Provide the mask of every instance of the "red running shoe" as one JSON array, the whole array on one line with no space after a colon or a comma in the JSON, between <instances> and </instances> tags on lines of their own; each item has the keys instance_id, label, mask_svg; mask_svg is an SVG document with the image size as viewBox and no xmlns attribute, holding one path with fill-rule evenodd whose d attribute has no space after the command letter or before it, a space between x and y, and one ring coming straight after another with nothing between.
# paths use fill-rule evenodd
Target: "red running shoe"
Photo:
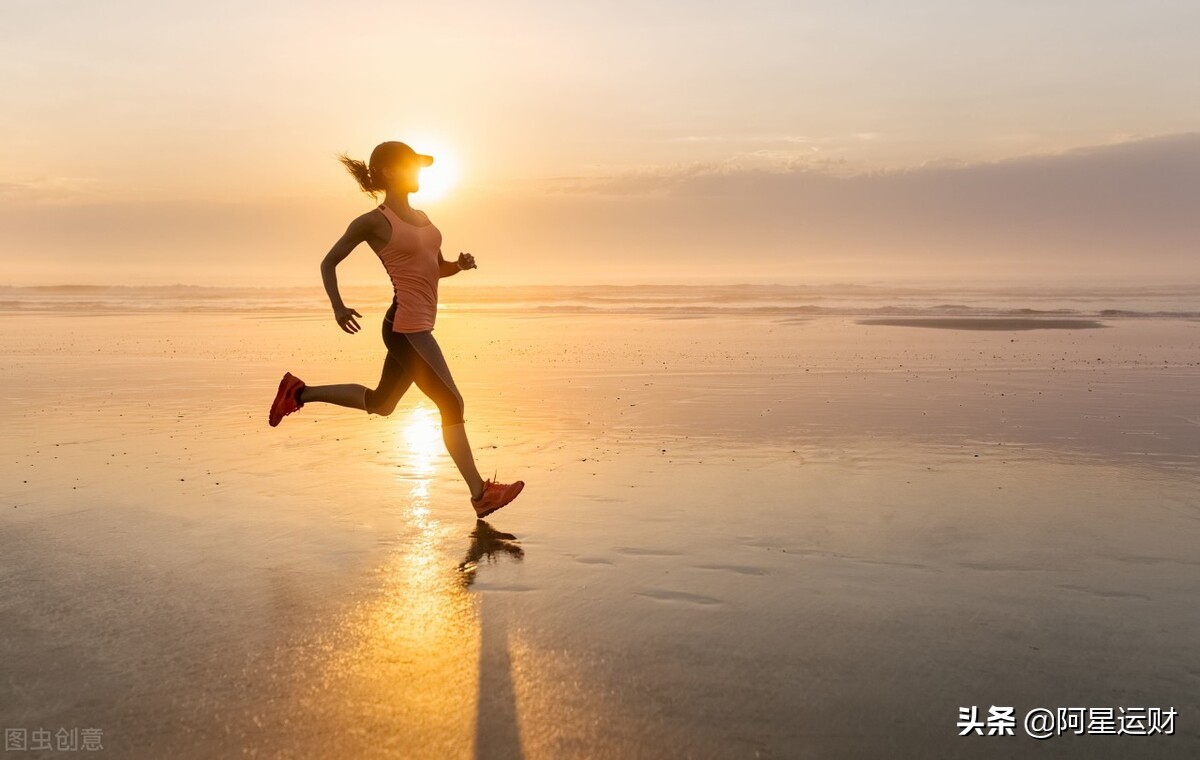
<instances>
[{"instance_id":1,"label":"red running shoe","mask_svg":"<svg viewBox=\"0 0 1200 760\"><path fill-rule=\"evenodd\" d=\"M489 478L484 484L484 490L479 500L471 498L471 503L478 518L482 519L514 500L521 492L524 486L524 482L519 480L511 484L500 484Z\"/></svg>"},{"instance_id":2,"label":"red running shoe","mask_svg":"<svg viewBox=\"0 0 1200 760\"><path fill-rule=\"evenodd\" d=\"M277 426L283 417L296 411L304 405L299 399L299 393L305 386L304 382L288 372L281 379L276 396L272 404L269 415L269 423L271 427Z\"/></svg>"}]
</instances>

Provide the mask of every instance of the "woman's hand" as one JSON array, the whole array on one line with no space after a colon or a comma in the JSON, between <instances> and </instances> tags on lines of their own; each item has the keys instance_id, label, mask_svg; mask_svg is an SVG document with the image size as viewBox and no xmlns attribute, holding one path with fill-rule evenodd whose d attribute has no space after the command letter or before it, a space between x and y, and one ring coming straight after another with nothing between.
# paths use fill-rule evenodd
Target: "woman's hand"
<instances>
[{"instance_id":1,"label":"woman's hand","mask_svg":"<svg viewBox=\"0 0 1200 760\"><path fill-rule=\"evenodd\" d=\"M352 334L357 332L361 329L355 317L362 318L362 315L352 308L343 306L334 310L335 319L341 328L346 332Z\"/></svg>"},{"instance_id":2,"label":"woman's hand","mask_svg":"<svg viewBox=\"0 0 1200 760\"><path fill-rule=\"evenodd\" d=\"M470 253L466 253L460 252L460 255L456 262L460 270L475 269L476 265L474 258Z\"/></svg>"}]
</instances>

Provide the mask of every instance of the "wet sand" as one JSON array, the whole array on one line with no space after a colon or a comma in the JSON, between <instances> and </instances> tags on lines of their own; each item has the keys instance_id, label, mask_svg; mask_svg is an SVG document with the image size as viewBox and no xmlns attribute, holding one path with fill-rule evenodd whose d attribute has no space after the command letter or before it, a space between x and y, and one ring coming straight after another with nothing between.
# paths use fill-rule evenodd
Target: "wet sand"
<instances>
[{"instance_id":1,"label":"wet sand","mask_svg":"<svg viewBox=\"0 0 1200 760\"><path fill-rule=\"evenodd\" d=\"M932 318L880 318L859 320L859 324L910 327L922 327L946 329L1016 331L1047 329L1074 330L1102 328L1108 326L1099 321L1084 319L1024 318L1005 318L999 317L967 318L936 317Z\"/></svg>"},{"instance_id":2,"label":"wet sand","mask_svg":"<svg viewBox=\"0 0 1200 760\"><path fill-rule=\"evenodd\" d=\"M127 758L624 757L1187 757L1199 754L1200 603L1200 322L1164 319L1103 320L1107 329L982 330L863 324L848 316L790 320L747 316L671 319L632 315L444 314L436 332L467 403L466 419L482 472L529 483L520 499L477 526L441 440L435 408L414 390L388 419L313 404L270 430L265 411L283 369L315 383L376 381L383 357L375 311L359 336L344 336L321 314L0 315L0 496L0 723L9 728L101 727L107 756ZM1164 706L1179 710L1174 737L958 737L958 707Z\"/></svg>"}]
</instances>

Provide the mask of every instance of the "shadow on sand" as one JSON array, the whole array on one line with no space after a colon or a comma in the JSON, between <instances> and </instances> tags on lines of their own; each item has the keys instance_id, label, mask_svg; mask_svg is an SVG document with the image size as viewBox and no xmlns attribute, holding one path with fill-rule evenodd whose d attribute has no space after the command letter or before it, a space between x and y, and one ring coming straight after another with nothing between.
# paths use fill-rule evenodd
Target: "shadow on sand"
<instances>
[{"instance_id":1,"label":"shadow on sand","mask_svg":"<svg viewBox=\"0 0 1200 760\"><path fill-rule=\"evenodd\" d=\"M480 635L480 653L475 745L474 757L478 760L523 758L519 720L508 643L507 610L502 600L492 593L481 594L479 615ZM501 557L508 556L519 562L524 558L524 551L513 534L497 531L485 521L477 520L466 556L458 568L463 586L469 588L474 583L481 562L495 563Z\"/></svg>"}]
</instances>

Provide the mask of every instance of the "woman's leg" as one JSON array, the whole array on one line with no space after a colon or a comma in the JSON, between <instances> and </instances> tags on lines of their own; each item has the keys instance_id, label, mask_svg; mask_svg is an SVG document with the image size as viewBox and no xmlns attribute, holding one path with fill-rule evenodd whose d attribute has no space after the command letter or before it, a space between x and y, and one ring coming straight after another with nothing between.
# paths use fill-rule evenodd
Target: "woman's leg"
<instances>
[{"instance_id":1,"label":"woman's leg","mask_svg":"<svg viewBox=\"0 0 1200 760\"><path fill-rule=\"evenodd\" d=\"M413 382L410 366L413 362L412 357L395 353L390 346L378 384L375 389L367 389L364 395L364 409L369 413L386 416L392 413L401 399Z\"/></svg>"},{"instance_id":2,"label":"woman's leg","mask_svg":"<svg viewBox=\"0 0 1200 760\"><path fill-rule=\"evenodd\" d=\"M336 385L312 386L307 386L303 388L299 396L300 402L304 404L312 402L322 402L362 410L366 408L364 399L368 389L364 386L357 384L334 384Z\"/></svg>"},{"instance_id":3,"label":"woman's leg","mask_svg":"<svg viewBox=\"0 0 1200 760\"><path fill-rule=\"evenodd\" d=\"M465 421L452 425L442 427L443 439L448 452L451 456L465 481L470 489L472 499L478 500L482 495L484 486L473 457L473 453L466 434Z\"/></svg>"},{"instance_id":4,"label":"woman's leg","mask_svg":"<svg viewBox=\"0 0 1200 760\"><path fill-rule=\"evenodd\" d=\"M380 381L374 390L359 384L342 384L318 386L307 386L300 392L300 401L306 404L310 402L324 402L387 416L394 410L398 402L413 382L412 377L406 366L411 361L395 355L390 350L385 359Z\"/></svg>"},{"instance_id":5,"label":"woman's leg","mask_svg":"<svg viewBox=\"0 0 1200 760\"><path fill-rule=\"evenodd\" d=\"M439 346L430 331L403 334L409 341L417 355L412 363L412 375L415 383L439 408L442 424L442 432L444 444L469 488L472 498L478 500L483 494L484 482L478 471L466 433L464 415L465 403L454 382Z\"/></svg>"}]
</instances>

